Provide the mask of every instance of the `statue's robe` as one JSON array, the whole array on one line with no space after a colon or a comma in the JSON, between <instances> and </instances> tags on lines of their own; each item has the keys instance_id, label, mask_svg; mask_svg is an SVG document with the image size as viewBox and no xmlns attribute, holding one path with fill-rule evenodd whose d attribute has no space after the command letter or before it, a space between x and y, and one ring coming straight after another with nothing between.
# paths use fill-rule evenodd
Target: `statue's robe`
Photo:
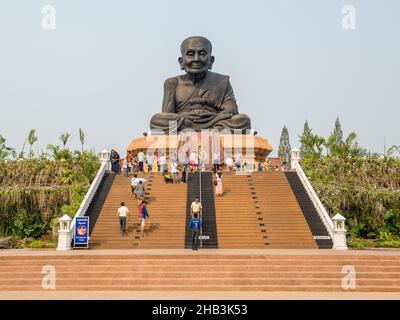
<instances>
[{"instance_id":1,"label":"statue's robe","mask_svg":"<svg viewBox=\"0 0 400 320\"><path fill-rule=\"evenodd\" d=\"M235 129L244 131L251 128L250 118L247 115L238 113L238 109L232 88L229 81L229 76L223 75L209 71L203 80L195 84L189 79L187 75L182 75L167 79L164 84L164 95L162 108L162 112L154 115L151 120L150 127L152 131L155 129L161 130L165 133L170 134L170 122L175 123L175 130L180 131L189 128L196 131L204 129L215 129L219 130L228 129L232 132Z\"/></svg>"}]
</instances>

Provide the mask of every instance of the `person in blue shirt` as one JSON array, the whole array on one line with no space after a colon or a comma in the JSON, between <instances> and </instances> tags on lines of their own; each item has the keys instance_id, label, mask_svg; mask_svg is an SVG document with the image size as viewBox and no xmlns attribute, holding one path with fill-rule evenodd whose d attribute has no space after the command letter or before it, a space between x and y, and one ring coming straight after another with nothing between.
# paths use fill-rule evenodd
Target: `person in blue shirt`
<instances>
[{"instance_id":1,"label":"person in blue shirt","mask_svg":"<svg viewBox=\"0 0 400 320\"><path fill-rule=\"evenodd\" d=\"M190 221L190 227L192 231L192 250L198 250L198 237L200 232L201 226L201 222L199 218L198 217L198 213L194 213L194 215L192 219Z\"/></svg>"},{"instance_id":2,"label":"person in blue shirt","mask_svg":"<svg viewBox=\"0 0 400 320\"><path fill-rule=\"evenodd\" d=\"M263 168L261 163L259 163L258 166L258 170L259 172L263 171Z\"/></svg>"},{"instance_id":3,"label":"person in blue shirt","mask_svg":"<svg viewBox=\"0 0 400 320\"><path fill-rule=\"evenodd\" d=\"M144 230L146 222L146 219L149 219L149 216L148 211L146 206L147 202L143 200L140 205L139 208L139 218L141 226L141 234L140 234L143 238L144 234Z\"/></svg>"}]
</instances>

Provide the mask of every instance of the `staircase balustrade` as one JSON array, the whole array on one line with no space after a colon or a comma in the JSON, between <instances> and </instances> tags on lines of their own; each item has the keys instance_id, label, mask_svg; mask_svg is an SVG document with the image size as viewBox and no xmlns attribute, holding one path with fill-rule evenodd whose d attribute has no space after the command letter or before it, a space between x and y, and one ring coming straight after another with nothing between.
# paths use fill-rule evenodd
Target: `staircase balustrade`
<instances>
[{"instance_id":1,"label":"staircase balustrade","mask_svg":"<svg viewBox=\"0 0 400 320\"><path fill-rule=\"evenodd\" d=\"M301 182L314 205L331 238L333 242L333 249L342 250L347 250L346 239L346 233L344 228L338 229L334 224L329 214L322 203L303 170L299 162L292 159L292 167L296 172ZM343 224L344 227L344 221Z\"/></svg>"}]
</instances>

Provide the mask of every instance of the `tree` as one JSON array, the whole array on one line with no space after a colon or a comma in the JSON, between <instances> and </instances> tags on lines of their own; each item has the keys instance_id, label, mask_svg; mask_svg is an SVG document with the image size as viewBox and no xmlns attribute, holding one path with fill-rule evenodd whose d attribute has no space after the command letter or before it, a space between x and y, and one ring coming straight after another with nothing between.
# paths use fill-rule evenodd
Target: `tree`
<instances>
[{"instance_id":1,"label":"tree","mask_svg":"<svg viewBox=\"0 0 400 320\"><path fill-rule=\"evenodd\" d=\"M279 150L278 151L278 156L284 161L285 161L287 166L290 166L291 158L291 149L288 130L286 126L284 126L281 133Z\"/></svg>"},{"instance_id":2,"label":"tree","mask_svg":"<svg viewBox=\"0 0 400 320\"><path fill-rule=\"evenodd\" d=\"M387 152L387 155L392 156L394 156L392 155L396 152L395 151L400 154L400 145L394 145L390 147Z\"/></svg>"},{"instance_id":3,"label":"tree","mask_svg":"<svg viewBox=\"0 0 400 320\"><path fill-rule=\"evenodd\" d=\"M27 139L30 146L29 153L29 159L32 159L33 156L32 147L35 142L37 142L38 138L36 134L36 130L35 129L31 129L29 132L28 137Z\"/></svg>"},{"instance_id":4,"label":"tree","mask_svg":"<svg viewBox=\"0 0 400 320\"><path fill-rule=\"evenodd\" d=\"M80 127L79 132L80 140L82 148L82 152L83 154L85 140L85 136L84 132Z\"/></svg>"},{"instance_id":5,"label":"tree","mask_svg":"<svg viewBox=\"0 0 400 320\"><path fill-rule=\"evenodd\" d=\"M47 148L50 152L50 156L55 160L61 160L61 157L60 146L56 146L48 143Z\"/></svg>"},{"instance_id":6,"label":"tree","mask_svg":"<svg viewBox=\"0 0 400 320\"><path fill-rule=\"evenodd\" d=\"M27 139L25 139L24 144L23 144L21 152L18 154L18 159L23 159L24 157L25 152L24 154L24 152L25 146L27 142Z\"/></svg>"},{"instance_id":7,"label":"tree","mask_svg":"<svg viewBox=\"0 0 400 320\"><path fill-rule=\"evenodd\" d=\"M341 124L339 118L337 118L335 122L335 128L333 132L336 136L335 137L335 143L336 145L340 145L343 144L343 132L341 126Z\"/></svg>"},{"instance_id":8,"label":"tree","mask_svg":"<svg viewBox=\"0 0 400 320\"><path fill-rule=\"evenodd\" d=\"M309 146L305 143L304 142L309 139L309 138L312 134L312 130L309 128L309 124L307 120L306 120L304 124L304 128L303 133L301 136L299 136L301 144L300 150L300 154L301 158L305 158L307 155L311 153L311 150Z\"/></svg>"},{"instance_id":9,"label":"tree","mask_svg":"<svg viewBox=\"0 0 400 320\"><path fill-rule=\"evenodd\" d=\"M67 143L70 137L70 134L68 133L62 133L59 138L61 141L63 145L63 149L65 149Z\"/></svg>"},{"instance_id":10,"label":"tree","mask_svg":"<svg viewBox=\"0 0 400 320\"><path fill-rule=\"evenodd\" d=\"M6 139L0 134L0 162L4 161L4 160L10 156L16 157L16 153L14 149L10 147L6 146L5 141L6 143Z\"/></svg>"}]
</instances>

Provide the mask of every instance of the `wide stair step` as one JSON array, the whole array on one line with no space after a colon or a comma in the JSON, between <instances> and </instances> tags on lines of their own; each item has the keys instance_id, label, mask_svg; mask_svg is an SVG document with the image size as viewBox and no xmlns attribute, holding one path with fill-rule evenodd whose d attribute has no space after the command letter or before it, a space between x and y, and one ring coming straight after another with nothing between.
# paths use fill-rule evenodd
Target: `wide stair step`
<instances>
[{"instance_id":1,"label":"wide stair step","mask_svg":"<svg viewBox=\"0 0 400 320\"><path fill-rule=\"evenodd\" d=\"M344 292L400 292L400 254L349 252L343 253L331 251L327 254L319 254L315 251L299 253L287 253L279 251L272 253L266 250L255 251L251 254L241 253L209 253L202 251L193 254L191 250L179 253L166 250L164 253L120 253L116 252L112 254L92 252L86 254L76 253L69 254L30 252L26 254L1 254L0 259L0 291L42 291L43 266L53 266L57 274L55 291L176 291L285 291ZM349 289L342 287L344 271L350 264L356 273L355 289Z\"/></svg>"}]
</instances>

